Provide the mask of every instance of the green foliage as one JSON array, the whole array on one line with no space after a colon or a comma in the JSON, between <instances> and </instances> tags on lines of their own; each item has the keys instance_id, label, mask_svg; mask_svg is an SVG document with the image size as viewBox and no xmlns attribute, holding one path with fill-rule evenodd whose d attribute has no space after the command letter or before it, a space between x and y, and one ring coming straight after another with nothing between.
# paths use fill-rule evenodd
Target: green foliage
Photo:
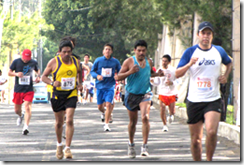
<instances>
[{"instance_id":1,"label":"green foliage","mask_svg":"<svg viewBox=\"0 0 244 165\"><path fill-rule=\"evenodd\" d=\"M186 108L186 104L184 103L180 103L176 102L175 105L177 106Z\"/></svg>"}]
</instances>

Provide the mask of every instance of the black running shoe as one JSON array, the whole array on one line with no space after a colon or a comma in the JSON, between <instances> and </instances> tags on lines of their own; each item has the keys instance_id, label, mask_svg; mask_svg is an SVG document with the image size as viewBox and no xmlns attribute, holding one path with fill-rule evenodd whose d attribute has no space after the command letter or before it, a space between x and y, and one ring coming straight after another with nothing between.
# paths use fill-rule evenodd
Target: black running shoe
<instances>
[{"instance_id":1,"label":"black running shoe","mask_svg":"<svg viewBox=\"0 0 244 165\"><path fill-rule=\"evenodd\" d=\"M27 135L29 132L26 128L22 133L23 135Z\"/></svg>"}]
</instances>

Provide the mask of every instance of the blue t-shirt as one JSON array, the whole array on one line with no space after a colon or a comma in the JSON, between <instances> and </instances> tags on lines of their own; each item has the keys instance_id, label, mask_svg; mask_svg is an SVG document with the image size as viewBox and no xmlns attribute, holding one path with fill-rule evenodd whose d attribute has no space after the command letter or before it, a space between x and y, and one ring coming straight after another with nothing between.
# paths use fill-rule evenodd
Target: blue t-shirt
<instances>
[{"instance_id":1,"label":"blue t-shirt","mask_svg":"<svg viewBox=\"0 0 244 165\"><path fill-rule=\"evenodd\" d=\"M35 60L31 59L29 62L25 63L23 62L21 58L18 58L13 61L10 67L11 70L17 72L23 72L24 77L23 78L15 77L15 81L14 92L21 93L25 93L31 91L33 91L33 77L32 79L33 74L33 70L35 70L37 72L39 69L38 64Z\"/></svg>"},{"instance_id":2,"label":"blue t-shirt","mask_svg":"<svg viewBox=\"0 0 244 165\"><path fill-rule=\"evenodd\" d=\"M115 82L114 75L120 71L121 67L120 62L116 59L111 56L108 60L105 56L101 56L103 57L98 57L95 61L91 70L91 72L90 72L93 78L96 79L96 88L99 89L108 89L112 88L115 84ZM101 81L97 80L97 75L101 75L103 76L103 80Z\"/></svg>"}]
</instances>

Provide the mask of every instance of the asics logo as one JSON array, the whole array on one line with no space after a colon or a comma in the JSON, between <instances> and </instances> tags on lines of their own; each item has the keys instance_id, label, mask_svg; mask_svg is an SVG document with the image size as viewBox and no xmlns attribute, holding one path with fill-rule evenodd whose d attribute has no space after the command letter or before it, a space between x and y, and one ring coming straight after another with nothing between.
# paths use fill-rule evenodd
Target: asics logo
<instances>
[{"instance_id":1,"label":"asics logo","mask_svg":"<svg viewBox=\"0 0 244 165\"><path fill-rule=\"evenodd\" d=\"M215 60L207 60L204 58L202 58L204 59L199 62L199 66L204 65L202 64L207 65L215 65Z\"/></svg>"}]
</instances>

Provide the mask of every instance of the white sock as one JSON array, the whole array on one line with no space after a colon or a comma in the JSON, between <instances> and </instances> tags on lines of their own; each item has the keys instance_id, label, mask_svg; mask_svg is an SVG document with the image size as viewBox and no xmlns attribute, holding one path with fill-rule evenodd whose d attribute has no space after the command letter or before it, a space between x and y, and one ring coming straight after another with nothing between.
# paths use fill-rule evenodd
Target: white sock
<instances>
[{"instance_id":1,"label":"white sock","mask_svg":"<svg viewBox=\"0 0 244 165\"><path fill-rule=\"evenodd\" d=\"M104 126L108 126L107 122L106 124L105 122Z\"/></svg>"},{"instance_id":2,"label":"white sock","mask_svg":"<svg viewBox=\"0 0 244 165\"><path fill-rule=\"evenodd\" d=\"M25 122L23 129L23 130L28 129L28 126Z\"/></svg>"},{"instance_id":3,"label":"white sock","mask_svg":"<svg viewBox=\"0 0 244 165\"><path fill-rule=\"evenodd\" d=\"M71 148L67 146L63 149L65 150L69 148Z\"/></svg>"},{"instance_id":4,"label":"white sock","mask_svg":"<svg viewBox=\"0 0 244 165\"><path fill-rule=\"evenodd\" d=\"M57 142L57 146L62 146L62 142L60 143Z\"/></svg>"}]
</instances>

